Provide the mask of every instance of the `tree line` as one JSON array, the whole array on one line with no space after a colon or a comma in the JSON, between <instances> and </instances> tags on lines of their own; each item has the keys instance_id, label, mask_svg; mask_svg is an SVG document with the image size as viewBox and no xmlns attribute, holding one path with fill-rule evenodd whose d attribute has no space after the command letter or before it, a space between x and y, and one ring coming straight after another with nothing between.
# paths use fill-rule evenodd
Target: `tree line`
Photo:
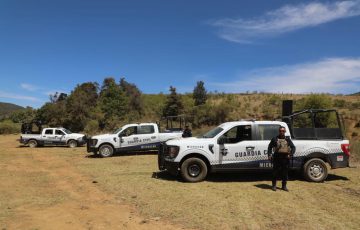
<instances>
[{"instance_id":1,"label":"tree line","mask_svg":"<svg viewBox=\"0 0 360 230\"><path fill-rule=\"evenodd\" d=\"M101 85L96 82L87 82L77 85L69 94L61 93L56 93L50 96L49 101L44 104L40 109L33 109L28 107L24 110L15 112L9 117L13 122L20 123L36 121L53 127L60 126L67 128L75 132L85 131L86 132L93 132L105 130L113 130L127 122L133 122L144 119L147 115L144 111L144 102L141 90L135 84L127 82L123 77L118 82L112 77L104 79ZM171 85L169 91L160 113L161 116L177 116L185 112L181 95L177 93L176 88ZM199 106L205 104L207 99L207 93L203 81L199 81L194 89L193 94L194 105Z\"/></svg>"}]
</instances>

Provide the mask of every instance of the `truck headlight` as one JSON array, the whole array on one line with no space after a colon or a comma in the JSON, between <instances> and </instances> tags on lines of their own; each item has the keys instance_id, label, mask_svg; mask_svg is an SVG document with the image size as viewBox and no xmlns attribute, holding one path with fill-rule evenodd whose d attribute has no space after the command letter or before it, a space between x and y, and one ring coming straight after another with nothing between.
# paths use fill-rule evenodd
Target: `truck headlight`
<instances>
[{"instance_id":1,"label":"truck headlight","mask_svg":"<svg viewBox=\"0 0 360 230\"><path fill-rule=\"evenodd\" d=\"M179 152L179 146L168 146L168 156L171 158L176 158Z\"/></svg>"},{"instance_id":2,"label":"truck headlight","mask_svg":"<svg viewBox=\"0 0 360 230\"><path fill-rule=\"evenodd\" d=\"M98 141L97 139L89 139L90 146L96 146L96 145Z\"/></svg>"}]
</instances>

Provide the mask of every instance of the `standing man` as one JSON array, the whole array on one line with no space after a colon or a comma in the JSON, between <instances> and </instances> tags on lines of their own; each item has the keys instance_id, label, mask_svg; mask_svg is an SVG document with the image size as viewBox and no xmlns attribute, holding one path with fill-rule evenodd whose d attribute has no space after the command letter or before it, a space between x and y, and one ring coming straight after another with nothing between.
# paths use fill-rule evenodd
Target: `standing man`
<instances>
[{"instance_id":1,"label":"standing man","mask_svg":"<svg viewBox=\"0 0 360 230\"><path fill-rule=\"evenodd\" d=\"M182 137L186 138L187 137L192 137L192 132L190 128L189 129L189 125L186 125L182 135Z\"/></svg>"},{"instance_id":2,"label":"standing man","mask_svg":"<svg viewBox=\"0 0 360 230\"><path fill-rule=\"evenodd\" d=\"M296 149L289 136L285 136L286 129L282 125L279 129L279 135L273 138L270 142L268 146L268 157L271 162L272 160L273 166L272 189L274 191L276 191L276 183L277 177L281 177L282 181L282 189L285 191L289 191L287 187L288 174L288 170L290 161L290 158L294 155Z\"/></svg>"}]
</instances>

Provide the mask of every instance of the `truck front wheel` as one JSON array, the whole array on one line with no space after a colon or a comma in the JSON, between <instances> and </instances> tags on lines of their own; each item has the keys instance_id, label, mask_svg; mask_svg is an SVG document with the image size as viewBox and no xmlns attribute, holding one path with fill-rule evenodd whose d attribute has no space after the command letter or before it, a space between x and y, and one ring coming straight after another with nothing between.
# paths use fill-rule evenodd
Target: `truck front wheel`
<instances>
[{"instance_id":1,"label":"truck front wheel","mask_svg":"<svg viewBox=\"0 0 360 230\"><path fill-rule=\"evenodd\" d=\"M188 182L199 182L203 180L204 180L207 175L208 169L206 164L202 159L198 158L188 158L182 163L180 171L181 171L181 175L184 180Z\"/></svg>"},{"instance_id":2,"label":"truck front wheel","mask_svg":"<svg viewBox=\"0 0 360 230\"><path fill-rule=\"evenodd\" d=\"M111 145L105 144L101 146L100 145L99 152L100 156L104 158L107 157L111 157L113 155L114 151L113 147Z\"/></svg>"},{"instance_id":3,"label":"truck front wheel","mask_svg":"<svg viewBox=\"0 0 360 230\"><path fill-rule=\"evenodd\" d=\"M328 174L328 170L326 164L322 159L318 158L314 158L307 161L304 166L304 176L308 181L315 182L321 182L325 180L327 178Z\"/></svg>"},{"instance_id":4,"label":"truck front wheel","mask_svg":"<svg viewBox=\"0 0 360 230\"><path fill-rule=\"evenodd\" d=\"M38 146L38 142L35 140L30 140L28 143L28 144L30 148L34 148Z\"/></svg>"},{"instance_id":5,"label":"truck front wheel","mask_svg":"<svg viewBox=\"0 0 360 230\"><path fill-rule=\"evenodd\" d=\"M78 145L77 141L73 140L71 140L68 142L68 146L71 148L74 148L78 146Z\"/></svg>"}]
</instances>

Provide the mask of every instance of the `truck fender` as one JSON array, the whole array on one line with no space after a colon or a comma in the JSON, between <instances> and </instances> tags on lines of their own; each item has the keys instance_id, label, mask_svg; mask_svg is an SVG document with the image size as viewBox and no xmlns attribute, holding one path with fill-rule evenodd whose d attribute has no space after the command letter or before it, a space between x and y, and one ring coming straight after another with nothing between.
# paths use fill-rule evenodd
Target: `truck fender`
<instances>
[{"instance_id":1,"label":"truck fender","mask_svg":"<svg viewBox=\"0 0 360 230\"><path fill-rule=\"evenodd\" d=\"M103 142L105 143L101 143L98 148L99 150L100 148L100 147L106 144L106 145L110 145L114 150L115 151L116 150L113 144L109 142Z\"/></svg>"},{"instance_id":2,"label":"truck fender","mask_svg":"<svg viewBox=\"0 0 360 230\"><path fill-rule=\"evenodd\" d=\"M303 165L309 160L315 158L317 158L321 159L325 162L331 165L331 162L327 154L323 152L315 151L317 152L308 153L310 154L305 155L303 161Z\"/></svg>"},{"instance_id":3,"label":"truck fender","mask_svg":"<svg viewBox=\"0 0 360 230\"><path fill-rule=\"evenodd\" d=\"M211 165L210 154L209 154L205 151L198 149L189 149L182 153L181 156L180 165L187 159L191 157L197 157L203 160L204 160L207 165L210 171Z\"/></svg>"}]
</instances>

